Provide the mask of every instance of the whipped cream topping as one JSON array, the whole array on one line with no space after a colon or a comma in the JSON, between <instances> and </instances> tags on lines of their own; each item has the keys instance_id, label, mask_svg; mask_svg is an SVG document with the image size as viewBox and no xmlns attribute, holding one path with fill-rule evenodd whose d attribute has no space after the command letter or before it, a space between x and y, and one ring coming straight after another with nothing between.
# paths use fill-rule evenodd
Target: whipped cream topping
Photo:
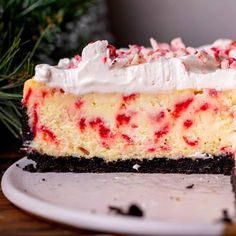
<instances>
[{"instance_id":1,"label":"whipped cream topping","mask_svg":"<svg viewBox=\"0 0 236 236\"><path fill-rule=\"evenodd\" d=\"M71 59L65 58L60 60L57 66L52 66L45 64L40 64L36 66L34 79L40 82L47 83L49 87L57 88L61 88L66 92L78 95L94 92L108 93L111 92L120 92L125 94L129 94L139 92L147 92L151 93L174 90L193 89L197 90L206 89L227 90L236 88L236 42L231 40L218 40L211 45L208 45L197 48L185 47L180 38L172 40L170 44L156 42L156 40L150 39L152 47L148 48L136 45L130 45L128 49L117 49L104 40L88 44L82 51L82 56L77 55Z\"/></svg>"}]
</instances>

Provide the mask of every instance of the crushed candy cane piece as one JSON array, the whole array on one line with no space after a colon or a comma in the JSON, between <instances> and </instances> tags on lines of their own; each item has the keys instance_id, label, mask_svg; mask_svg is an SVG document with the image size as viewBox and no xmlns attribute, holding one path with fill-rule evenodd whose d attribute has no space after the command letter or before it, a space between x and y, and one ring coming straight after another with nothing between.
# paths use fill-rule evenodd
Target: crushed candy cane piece
<instances>
[{"instance_id":1,"label":"crushed candy cane piece","mask_svg":"<svg viewBox=\"0 0 236 236\"><path fill-rule=\"evenodd\" d=\"M184 42L183 44L181 37L180 39L179 37L174 39L171 41L171 47L175 50L182 49L180 48L185 48Z\"/></svg>"},{"instance_id":2,"label":"crushed candy cane piece","mask_svg":"<svg viewBox=\"0 0 236 236\"><path fill-rule=\"evenodd\" d=\"M78 62L82 61L81 60L81 56L79 56L78 54L74 56L74 59Z\"/></svg>"},{"instance_id":3,"label":"crushed candy cane piece","mask_svg":"<svg viewBox=\"0 0 236 236\"><path fill-rule=\"evenodd\" d=\"M221 64L221 68L224 69L228 69L229 67L229 60L227 59L223 59L225 60L222 60Z\"/></svg>"},{"instance_id":4,"label":"crushed candy cane piece","mask_svg":"<svg viewBox=\"0 0 236 236\"><path fill-rule=\"evenodd\" d=\"M110 44L106 45L107 49L106 54L102 58L103 63L113 68L116 67L127 67L132 65L136 65L144 63L147 63L159 60L161 58L174 58L179 57L184 59L186 56L190 56L191 60L198 59L204 66L208 66L213 69L214 68L229 69L236 69L236 41L228 40L226 44L213 43L212 47L206 48L200 48L186 47L181 38L176 38L171 41L170 44L166 43L157 42L154 38L150 38L150 43L151 47L146 47L135 44L129 45L129 48L116 49L116 47ZM64 59L59 61L58 66L66 68L73 69L78 67L82 60L81 56L77 54L71 59ZM187 72L189 70L188 63L182 62L183 66Z\"/></svg>"}]
</instances>

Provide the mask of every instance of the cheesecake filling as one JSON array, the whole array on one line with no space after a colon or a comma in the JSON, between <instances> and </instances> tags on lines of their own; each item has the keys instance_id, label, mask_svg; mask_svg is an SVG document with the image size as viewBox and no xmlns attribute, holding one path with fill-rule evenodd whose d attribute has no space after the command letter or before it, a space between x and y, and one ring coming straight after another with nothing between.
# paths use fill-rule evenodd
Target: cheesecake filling
<instances>
[{"instance_id":1,"label":"cheesecake filling","mask_svg":"<svg viewBox=\"0 0 236 236\"><path fill-rule=\"evenodd\" d=\"M183 157L200 158L210 158L214 155L234 153L235 125L234 117L236 106L236 94L234 90L218 91L212 89L196 90L191 89L166 93L135 93L128 95L117 93L91 93L78 96L66 93L61 89L51 89L45 84L30 79L25 85L23 104L27 109L30 127L34 137L30 145L31 148L39 153L57 157L61 156L84 157L89 158L100 157L107 161L124 160L132 158L139 159L159 157L164 157L172 159L178 159Z\"/></svg>"}]
</instances>

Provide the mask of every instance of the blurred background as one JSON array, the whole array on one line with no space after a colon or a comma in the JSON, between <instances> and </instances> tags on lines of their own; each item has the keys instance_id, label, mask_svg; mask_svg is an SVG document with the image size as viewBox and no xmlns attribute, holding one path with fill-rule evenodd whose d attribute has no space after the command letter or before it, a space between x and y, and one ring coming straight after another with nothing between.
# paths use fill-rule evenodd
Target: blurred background
<instances>
[{"instance_id":1,"label":"blurred background","mask_svg":"<svg viewBox=\"0 0 236 236\"><path fill-rule=\"evenodd\" d=\"M107 2L109 3L109 14L111 22L111 29L118 46L123 46L134 43L138 44L147 45L149 44L149 38L153 37L160 41L169 41L175 37L182 37L183 41L188 45L194 46L198 46L209 43L219 38L236 38L235 23L236 0L149 0L112 0Z\"/></svg>"},{"instance_id":2,"label":"blurred background","mask_svg":"<svg viewBox=\"0 0 236 236\"><path fill-rule=\"evenodd\" d=\"M236 39L236 34L234 20L236 5L236 0L128 0L72 0L68 1L60 0L0 0L0 124L0 162L20 157L18 150L21 145L21 132L20 122L22 90L24 81L34 75L34 68L37 63L44 63L55 64L61 57L71 57L76 54L80 54L82 49L88 42L100 39L106 39L118 47L125 47L132 43L148 46L150 37L154 37L159 41L169 41L173 38L181 36L187 45L196 46L210 43L218 38L229 38Z\"/></svg>"}]
</instances>

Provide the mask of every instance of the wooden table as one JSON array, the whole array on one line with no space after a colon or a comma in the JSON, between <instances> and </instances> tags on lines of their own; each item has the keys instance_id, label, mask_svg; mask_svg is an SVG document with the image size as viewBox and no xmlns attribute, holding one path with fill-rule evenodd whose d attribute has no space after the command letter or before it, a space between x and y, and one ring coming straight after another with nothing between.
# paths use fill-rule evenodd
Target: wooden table
<instances>
[{"instance_id":1,"label":"wooden table","mask_svg":"<svg viewBox=\"0 0 236 236\"><path fill-rule=\"evenodd\" d=\"M30 235L34 236L38 235L42 236L51 235L93 235L97 233L95 232L75 229L70 227L58 224L44 220L38 218L23 211L16 207L7 200L0 189L0 236L11 235L23 235L25 236ZM11 152L5 151L0 153L0 179L7 168L13 163L22 157L18 152L15 151Z\"/></svg>"}]
</instances>

